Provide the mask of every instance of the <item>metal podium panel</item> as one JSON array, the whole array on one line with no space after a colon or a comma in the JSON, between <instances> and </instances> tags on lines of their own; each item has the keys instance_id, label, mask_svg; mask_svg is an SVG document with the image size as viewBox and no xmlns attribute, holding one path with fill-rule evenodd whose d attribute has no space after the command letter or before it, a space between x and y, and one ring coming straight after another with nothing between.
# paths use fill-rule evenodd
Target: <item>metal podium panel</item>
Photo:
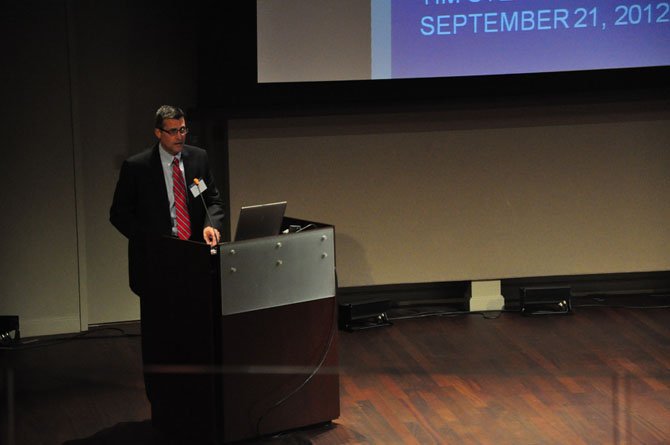
<instances>
[{"instance_id":1,"label":"metal podium panel","mask_svg":"<svg viewBox=\"0 0 670 445\"><path fill-rule=\"evenodd\" d=\"M296 233L242 241L221 245L221 284L222 314L227 315L320 299L335 296L334 228L329 227Z\"/></svg>"}]
</instances>

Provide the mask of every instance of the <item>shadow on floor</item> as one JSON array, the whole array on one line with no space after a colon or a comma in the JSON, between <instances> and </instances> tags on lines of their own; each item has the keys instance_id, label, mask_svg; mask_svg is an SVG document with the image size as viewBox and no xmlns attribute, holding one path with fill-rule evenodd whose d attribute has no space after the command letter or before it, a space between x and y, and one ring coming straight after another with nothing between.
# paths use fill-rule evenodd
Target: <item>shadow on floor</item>
<instances>
[{"instance_id":1,"label":"shadow on floor","mask_svg":"<svg viewBox=\"0 0 670 445\"><path fill-rule=\"evenodd\" d=\"M191 439L169 437L154 428L150 420L139 422L124 422L98 432L92 436L87 438L66 441L61 445L211 445L215 442ZM238 445L307 445L313 443L302 431L296 431L277 436L237 442Z\"/></svg>"}]
</instances>

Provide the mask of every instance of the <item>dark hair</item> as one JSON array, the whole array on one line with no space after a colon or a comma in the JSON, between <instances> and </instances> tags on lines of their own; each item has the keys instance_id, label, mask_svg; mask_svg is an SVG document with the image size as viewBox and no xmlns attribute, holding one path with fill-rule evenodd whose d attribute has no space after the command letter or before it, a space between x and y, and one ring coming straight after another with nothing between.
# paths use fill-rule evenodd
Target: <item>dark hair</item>
<instances>
[{"instance_id":1,"label":"dark hair","mask_svg":"<svg viewBox=\"0 0 670 445\"><path fill-rule=\"evenodd\" d=\"M155 117L155 128L162 128L163 122L166 119L180 119L185 117L185 113L178 107L173 106L169 105L162 105L157 109Z\"/></svg>"}]
</instances>

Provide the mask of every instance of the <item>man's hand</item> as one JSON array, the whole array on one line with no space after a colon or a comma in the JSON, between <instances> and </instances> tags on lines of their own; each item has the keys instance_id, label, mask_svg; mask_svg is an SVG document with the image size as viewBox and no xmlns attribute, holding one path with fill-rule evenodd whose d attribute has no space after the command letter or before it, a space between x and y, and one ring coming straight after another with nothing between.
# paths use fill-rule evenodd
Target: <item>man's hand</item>
<instances>
[{"instance_id":1,"label":"man's hand","mask_svg":"<svg viewBox=\"0 0 670 445\"><path fill-rule=\"evenodd\" d=\"M206 226L203 231L203 237L205 242L212 247L215 247L219 242L220 238L220 234L218 230L210 226Z\"/></svg>"}]
</instances>

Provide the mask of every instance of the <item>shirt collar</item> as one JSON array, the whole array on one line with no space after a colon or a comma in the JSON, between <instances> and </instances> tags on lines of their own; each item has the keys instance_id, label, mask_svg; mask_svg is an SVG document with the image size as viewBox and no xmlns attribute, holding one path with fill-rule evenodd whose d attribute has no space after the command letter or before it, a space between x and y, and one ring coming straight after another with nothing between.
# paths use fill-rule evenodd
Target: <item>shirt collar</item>
<instances>
[{"instance_id":1,"label":"shirt collar","mask_svg":"<svg viewBox=\"0 0 670 445\"><path fill-rule=\"evenodd\" d=\"M159 153L161 160L162 164L170 164L172 163L174 158L177 157L181 163L181 158L182 152L179 153L175 155L173 155L169 153L164 149L160 143L158 144L159 148Z\"/></svg>"}]
</instances>

